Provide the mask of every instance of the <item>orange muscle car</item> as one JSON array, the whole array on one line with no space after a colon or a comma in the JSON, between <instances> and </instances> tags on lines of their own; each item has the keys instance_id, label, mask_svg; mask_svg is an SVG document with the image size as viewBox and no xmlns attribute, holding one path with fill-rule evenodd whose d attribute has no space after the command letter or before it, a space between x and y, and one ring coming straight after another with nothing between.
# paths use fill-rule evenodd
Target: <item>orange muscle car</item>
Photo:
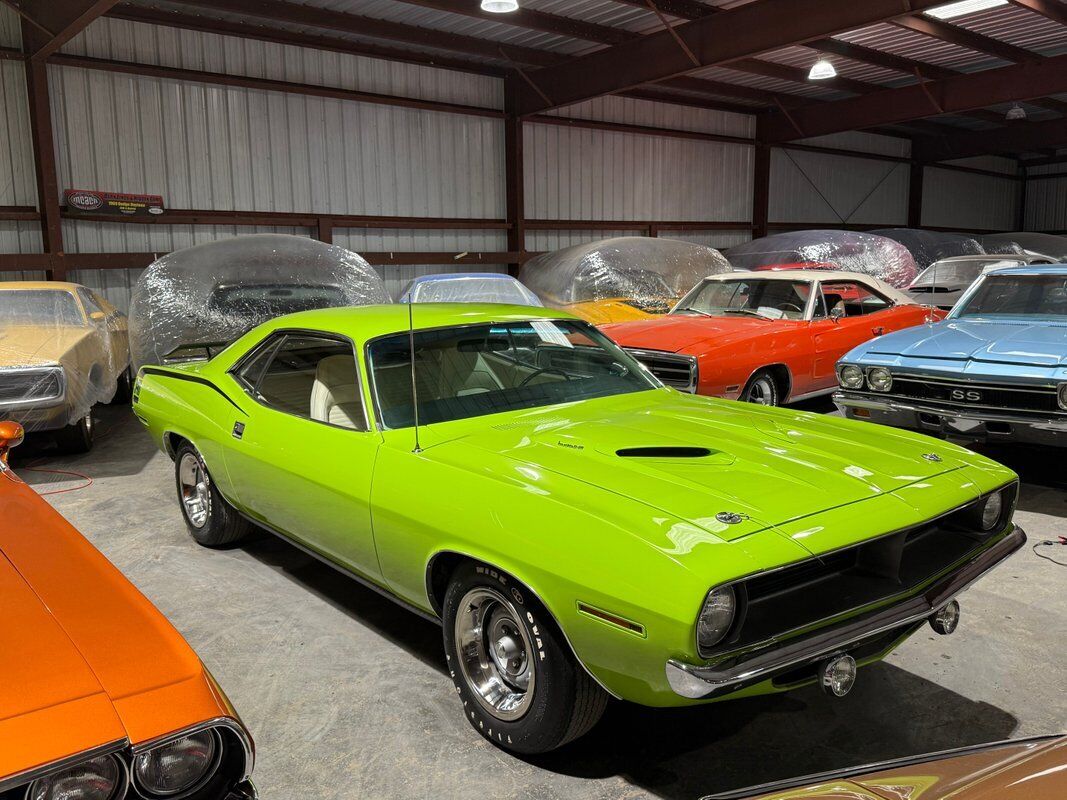
<instances>
[{"instance_id":1,"label":"orange muscle car","mask_svg":"<svg viewBox=\"0 0 1067 800\"><path fill-rule=\"evenodd\" d=\"M1045 736L962 748L955 750L857 767L758 786L736 791L705 796L703 800L946 800L1059 800L1067 796L1067 736Z\"/></svg>"},{"instance_id":2,"label":"orange muscle car","mask_svg":"<svg viewBox=\"0 0 1067 800\"><path fill-rule=\"evenodd\" d=\"M253 764L253 742L225 695L184 639L113 565L13 472L6 462L7 450L22 441L22 427L10 421L0 423L0 595L3 599L0 640L0 800L249 800L257 795L249 779Z\"/></svg>"},{"instance_id":3,"label":"orange muscle car","mask_svg":"<svg viewBox=\"0 0 1067 800\"><path fill-rule=\"evenodd\" d=\"M857 273L817 269L726 273L706 278L681 299L668 315L645 321L601 326L607 334L628 350L666 384L685 391L764 404L775 405L835 391L837 384L834 367L838 359L855 346L881 334L943 318L944 313L922 306L903 293L873 277Z\"/></svg>"}]
</instances>

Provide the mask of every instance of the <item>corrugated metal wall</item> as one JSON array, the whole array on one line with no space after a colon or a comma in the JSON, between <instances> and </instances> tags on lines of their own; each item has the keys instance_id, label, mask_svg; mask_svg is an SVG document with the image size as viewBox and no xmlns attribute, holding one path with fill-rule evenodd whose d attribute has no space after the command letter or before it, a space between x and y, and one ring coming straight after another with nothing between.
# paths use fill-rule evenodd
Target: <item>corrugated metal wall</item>
<instances>
[{"instance_id":1,"label":"corrugated metal wall","mask_svg":"<svg viewBox=\"0 0 1067 800\"><path fill-rule=\"evenodd\" d=\"M928 226L1004 230L1015 230L1018 204L1018 182L1007 177L1003 179L995 177L928 167L925 172L923 199L923 224Z\"/></svg>"},{"instance_id":2,"label":"corrugated metal wall","mask_svg":"<svg viewBox=\"0 0 1067 800\"><path fill-rule=\"evenodd\" d=\"M19 61L0 61L0 206L35 206L36 194L32 147L26 97L26 87L24 67ZM39 225L35 222L0 221L0 253L40 253L42 248ZM19 17L8 7L0 4L0 47L21 47Z\"/></svg>"},{"instance_id":3,"label":"corrugated metal wall","mask_svg":"<svg viewBox=\"0 0 1067 800\"><path fill-rule=\"evenodd\" d=\"M1046 231L1067 231L1067 177L1034 179L1034 176L1064 173L1065 169L1063 164L1029 168L1031 178L1027 184L1025 221L1027 230Z\"/></svg>"}]
</instances>

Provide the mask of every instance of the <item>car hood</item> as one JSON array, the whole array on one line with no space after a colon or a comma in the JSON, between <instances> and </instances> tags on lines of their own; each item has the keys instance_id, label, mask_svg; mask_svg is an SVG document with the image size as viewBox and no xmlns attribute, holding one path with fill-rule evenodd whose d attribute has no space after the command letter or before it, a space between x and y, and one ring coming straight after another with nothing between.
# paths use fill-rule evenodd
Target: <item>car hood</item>
<instances>
[{"instance_id":1,"label":"car hood","mask_svg":"<svg viewBox=\"0 0 1067 800\"><path fill-rule=\"evenodd\" d=\"M73 347L93 333L92 329L76 326L11 325L0 327L0 367L29 366L61 362Z\"/></svg>"},{"instance_id":2,"label":"car hood","mask_svg":"<svg viewBox=\"0 0 1067 800\"><path fill-rule=\"evenodd\" d=\"M1044 321L951 320L906 329L872 340L857 350L871 354L946 360L969 361L978 363L1034 367L1058 367L1067 363L1067 324Z\"/></svg>"},{"instance_id":3,"label":"car hood","mask_svg":"<svg viewBox=\"0 0 1067 800\"><path fill-rule=\"evenodd\" d=\"M889 444L884 436L868 436L866 430L841 432L841 420L824 421L817 415L695 397L660 389L653 398L645 392L572 407L565 413L549 408L494 427L484 428L443 445L447 447L474 446L484 451L479 463L494 457L514 460L535 471L551 471L623 498L633 499L731 542L820 512L874 498L963 465L962 457L950 449L938 447L941 460L935 463L923 457L936 443L905 435ZM801 543L810 552L822 551L817 536ZM727 525L715 516L721 513L741 515L741 520ZM841 546L841 531L835 532L834 546Z\"/></svg>"},{"instance_id":4,"label":"car hood","mask_svg":"<svg viewBox=\"0 0 1067 800\"><path fill-rule=\"evenodd\" d=\"M0 776L119 739L141 742L205 719L232 715L232 709L193 651L172 626L109 561L34 492L9 472L0 473L0 594L5 600L0 622L0 686L17 686L20 691L0 693Z\"/></svg>"},{"instance_id":5,"label":"car hood","mask_svg":"<svg viewBox=\"0 0 1067 800\"><path fill-rule=\"evenodd\" d=\"M796 325L797 321L786 321L762 319L744 315L713 317L694 316L678 314L642 321L602 326L602 330L621 346L633 348L679 352L691 349L710 341L717 346L727 347L746 339L755 338L774 330L781 324Z\"/></svg>"}]
</instances>

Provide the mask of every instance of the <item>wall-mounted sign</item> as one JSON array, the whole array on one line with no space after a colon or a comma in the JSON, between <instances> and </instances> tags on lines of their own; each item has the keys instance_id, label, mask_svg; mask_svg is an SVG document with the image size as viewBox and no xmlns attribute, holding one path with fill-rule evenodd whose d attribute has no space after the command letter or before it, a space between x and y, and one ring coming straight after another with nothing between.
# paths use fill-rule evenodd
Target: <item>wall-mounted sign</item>
<instances>
[{"instance_id":1,"label":"wall-mounted sign","mask_svg":"<svg viewBox=\"0 0 1067 800\"><path fill-rule=\"evenodd\" d=\"M148 195L105 192L91 190L65 189L64 194L64 201L69 212L99 215L158 215L164 213L163 198L158 195Z\"/></svg>"}]
</instances>

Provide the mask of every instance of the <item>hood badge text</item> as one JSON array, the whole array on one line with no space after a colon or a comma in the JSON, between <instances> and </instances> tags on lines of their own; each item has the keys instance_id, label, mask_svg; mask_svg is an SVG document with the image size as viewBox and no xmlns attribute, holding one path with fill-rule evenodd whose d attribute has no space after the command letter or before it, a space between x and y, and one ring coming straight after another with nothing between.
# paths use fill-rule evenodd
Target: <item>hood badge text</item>
<instances>
[{"instance_id":1,"label":"hood badge text","mask_svg":"<svg viewBox=\"0 0 1067 800\"><path fill-rule=\"evenodd\" d=\"M938 454L934 453L922 453L922 458L928 461L938 463L942 462L942 458Z\"/></svg>"},{"instance_id":2,"label":"hood badge text","mask_svg":"<svg viewBox=\"0 0 1067 800\"><path fill-rule=\"evenodd\" d=\"M745 520L749 519L748 515L732 512L723 511L716 514L715 519L719 522L730 525L738 524Z\"/></svg>"}]
</instances>

